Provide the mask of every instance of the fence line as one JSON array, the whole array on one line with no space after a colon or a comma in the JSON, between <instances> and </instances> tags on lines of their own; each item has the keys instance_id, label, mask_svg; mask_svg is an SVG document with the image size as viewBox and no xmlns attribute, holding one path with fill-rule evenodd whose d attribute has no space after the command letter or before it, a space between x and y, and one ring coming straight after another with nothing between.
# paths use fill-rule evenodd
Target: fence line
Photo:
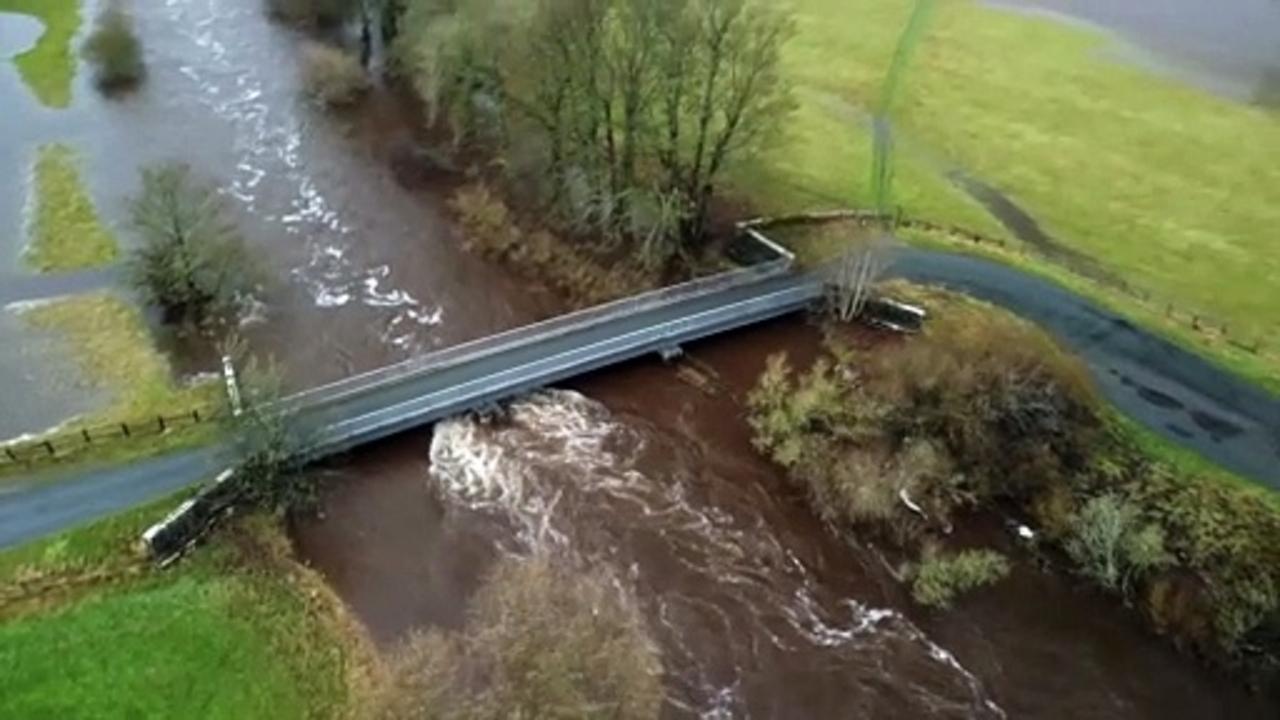
<instances>
[{"instance_id":1,"label":"fence line","mask_svg":"<svg viewBox=\"0 0 1280 720\"><path fill-rule=\"evenodd\" d=\"M1009 248L1009 242L982 234L960 226L933 222L925 219L906 216L899 207L891 216L871 210L845 209L811 212L772 217L760 217L741 223L740 227L758 229L790 225L819 224L843 220L853 221L863 225L886 221L896 228L913 229L951 235L979 245ZM1146 304L1148 311L1163 314L1165 318L1207 337L1216 335L1234 348L1256 355L1272 350L1264 341L1265 331L1259 330L1251 338L1238 333L1233 336L1230 324L1205 313L1179 306L1170 301L1155 297L1150 291L1137 287L1126 281L1110 282L1082 275L1086 279L1107 285L1134 299Z\"/></svg>"},{"instance_id":2,"label":"fence line","mask_svg":"<svg viewBox=\"0 0 1280 720\"><path fill-rule=\"evenodd\" d=\"M182 414L170 415L159 414L151 417L97 425L48 434L27 440L20 440L0 445L0 467L22 464L29 464L66 455L93 446L162 435L173 430L200 425L219 419L226 413L225 408L194 408Z\"/></svg>"}]
</instances>

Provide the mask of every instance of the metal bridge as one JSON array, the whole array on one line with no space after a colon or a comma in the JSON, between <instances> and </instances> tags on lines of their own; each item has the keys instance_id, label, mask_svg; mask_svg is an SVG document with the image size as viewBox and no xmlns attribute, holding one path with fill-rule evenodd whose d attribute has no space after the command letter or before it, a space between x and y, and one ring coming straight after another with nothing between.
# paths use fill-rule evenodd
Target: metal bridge
<instances>
[{"instance_id":1,"label":"metal bridge","mask_svg":"<svg viewBox=\"0 0 1280 720\"><path fill-rule=\"evenodd\" d=\"M684 344L801 310L822 296L821 280L792 271L790 256L778 259L622 299L452 347L292 396L282 402L316 443L310 455L316 459L466 411L477 410L575 376L654 353L671 354Z\"/></svg>"}]
</instances>

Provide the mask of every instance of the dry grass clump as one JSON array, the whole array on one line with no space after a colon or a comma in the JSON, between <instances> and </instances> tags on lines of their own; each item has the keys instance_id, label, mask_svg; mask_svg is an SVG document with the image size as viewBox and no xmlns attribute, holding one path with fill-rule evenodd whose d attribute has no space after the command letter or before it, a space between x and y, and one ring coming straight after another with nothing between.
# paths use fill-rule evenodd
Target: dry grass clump
<instances>
[{"instance_id":1,"label":"dry grass clump","mask_svg":"<svg viewBox=\"0 0 1280 720\"><path fill-rule=\"evenodd\" d=\"M350 106L360 100L369 90L371 85L368 75L355 53L338 47L312 41L303 48L303 86L308 97L319 104L330 107Z\"/></svg>"},{"instance_id":2,"label":"dry grass clump","mask_svg":"<svg viewBox=\"0 0 1280 720\"><path fill-rule=\"evenodd\" d=\"M428 632L413 636L393 658L388 676L370 706L370 720L553 718L610 718L636 720L657 718L662 697L660 660L637 609L605 574L575 571L564 562L540 555L531 559L500 561L473 601L470 618L465 628L455 633Z\"/></svg>"},{"instance_id":3,"label":"dry grass clump","mask_svg":"<svg viewBox=\"0 0 1280 720\"><path fill-rule=\"evenodd\" d=\"M464 233L466 247L511 264L522 272L547 284L570 297L577 304L590 305L636 293L653 287L657 279L654 274L626 262L611 263L590 248L572 243L543 230L527 232L519 227L512 212L503 201L481 184L472 184L457 190L450 204L458 216Z\"/></svg>"}]
</instances>

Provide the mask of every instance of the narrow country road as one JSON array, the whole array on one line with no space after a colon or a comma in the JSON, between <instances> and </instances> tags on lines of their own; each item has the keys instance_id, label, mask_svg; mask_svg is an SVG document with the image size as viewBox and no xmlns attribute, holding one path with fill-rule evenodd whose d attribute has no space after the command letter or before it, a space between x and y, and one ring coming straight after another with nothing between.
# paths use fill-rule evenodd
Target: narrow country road
<instances>
[{"instance_id":1,"label":"narrow country road","mask_svg":"<svg viewBox=\"0 0 1280 720\"><path fill-rule=\"evenodd\" d=\"M914 281L942 285L1006 308L1043 327L1084 360L1103 395L1124 414L1176 444L1195 451L1227 469L1280 490L1280 398L1195 354L1140 328L1100 306L1049 281L1005 265L966 255L901 247L890 272Z\"/></svg>"},{"instance_id":2,"label":"narrow country road","mask_svg":"<svg viewBox=\"0 0 1280 720\"><path fill-rule=\"evenodd\" d=\"M1125 414L1159 434L1238 473L1280 491L1280 398L1235 376L1196 355L1136 327L1095 304L1052 283L1006 266L970 256L902 247L890 272L915 281L945 285L1007 308L1046 328L1086 361L1103 395ZM124 467L80 471L10 482L0 489L0 548L15 545L156 499L213 475L226 461L217 448L208 448L154 459Z\"/></svg>"}]
</instances>

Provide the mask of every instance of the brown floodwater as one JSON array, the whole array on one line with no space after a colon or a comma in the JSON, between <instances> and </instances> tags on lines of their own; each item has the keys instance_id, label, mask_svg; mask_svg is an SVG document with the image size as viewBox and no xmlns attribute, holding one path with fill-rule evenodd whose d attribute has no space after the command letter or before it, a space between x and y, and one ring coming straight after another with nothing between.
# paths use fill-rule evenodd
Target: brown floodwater
<instances>
[{"instance_id":1,"label":"brown floodwater","mask_svg":"<svg viewBox=\"0 0 1280 720\"><path fill-rule=\"evenodd\" d=\"M298 551L321 570L384 648L415 627L461 625L471 593L495 557L553 547L610 570L639 603L663 652L668 717L1136 718L1276 717L1277 709L1177 653L1110 600L1023 561L1010 580L943 613L922 613L909 602L874 545L832 531L811 514L802 495L751 448L741 400L771 351L788 349L802 361L816 353L815 331L797 318L698 345L681 370L653 361L636 362L512 404L509 421L488 425L462 418L370 446L326 466L324 514L294 527ZM71 108L57 112L37 105L11 72L0 73L1 162L19 178L39 142L68 141L85 155L87 181L105 219L123 229L126 195L136 190L139 165L177 159L219 184L247 236L279 278L246 332L285 363L292 387L308 386L549 315L563 308L555 298L464 252L444 206L452 179L433 172L392 172L417 137L416 111L395 92L380 88L358 112L333 116L318 113L300 97L297 35L264 21L259 0L161 0L134 5L147 46L150 75L137 93L102 99L80 74ZM23 191L0 186L0 260L17 257ZM179 367L193 371L212 365L210 348L174 340Z\"/></svg>"},{"instance_id":2,"label":"brown floodwater","mask_svg":"<svg viewBox=\"0 0 1280 720\"><path fill-rule=\"evenodd\" d=\"M465 417L399 438L330 466L324 518L299 523L294 534L300 552L325 574L381 644L388 647L414 627L460 625L468 599L494 556L553 548L610 571L638 600L664 656L667 717L1081 718L1274 718L1278 706L1180 655L1111 600L1014 552L1016 570L1005 583L967 598L945 613L914 608L876 545L834 531L815 518L801 493L751 448L742 400L771 352L786 350L802 366L817 352L816 330L795 318L697 345L678 369L655 360L635 362L514 403L506 422L485 423ZM1001 531L989 520L975 528L989 544Z\"/></svg>"}]
</instances>

